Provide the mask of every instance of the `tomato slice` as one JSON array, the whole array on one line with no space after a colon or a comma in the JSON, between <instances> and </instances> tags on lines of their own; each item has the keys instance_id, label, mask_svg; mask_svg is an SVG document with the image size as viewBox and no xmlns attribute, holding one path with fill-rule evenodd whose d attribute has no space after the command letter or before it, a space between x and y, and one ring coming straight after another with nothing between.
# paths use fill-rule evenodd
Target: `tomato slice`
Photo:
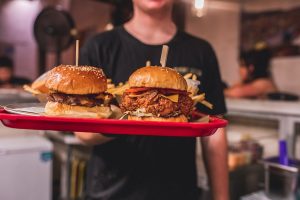
<instances>
[{"instance_id":1,"label":"tomato slice","mask_svg":"<svg viewBox=\"0 0 300 200\"><path fill-rule=\"evenodd\" d=\"M128 89L124 92L129 93L136 93L146 91L152 88L140 87L133 87Z\"/></svg>"},{"instance_id":2,"label":"tomato slice","mask_svg":"<svg viewBox=\"0 0 300 200\"><path fill-rule=\"evenodd\" d=\"M158 89L161 93L169 95L167 94L187 94L187 91L178 90L172 89L166 89L160 88Z\"/></svg>"},{"instance_id":3,"label":"tomato slice","mask_svg":"<svg viewBox=\"0 0 300 200\"><path fill-rule=\"evenodd\" d=\"M153 89L156 90L158 90L160 93L168 95L169 94L188 94L187 91L178 90L172 89L157 88L147 87L133 87L128 89L124 92L129 93L137 93L142 92Z\"/></svg>"}]
</instances>

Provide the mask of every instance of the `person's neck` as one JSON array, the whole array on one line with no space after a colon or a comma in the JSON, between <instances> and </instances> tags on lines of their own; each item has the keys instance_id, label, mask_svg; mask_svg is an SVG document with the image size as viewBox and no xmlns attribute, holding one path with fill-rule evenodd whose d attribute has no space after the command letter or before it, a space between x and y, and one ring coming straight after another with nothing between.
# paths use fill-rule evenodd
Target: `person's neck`
<instances>
[{"instance_id":1,"label":"person's neck","mask_svg":"<svg viewBox=\"0 0 300 200\"><path fill-rule=\"evenodd\" d=\"M129 33L142 42L146 44L153 45L164 44L170 41L175 35L177 31L176 26L172 20L171 12L164 12L152 14L151 15L136 9L136 10L132 19L123 26Z\"/></svg>"}]
</instances>

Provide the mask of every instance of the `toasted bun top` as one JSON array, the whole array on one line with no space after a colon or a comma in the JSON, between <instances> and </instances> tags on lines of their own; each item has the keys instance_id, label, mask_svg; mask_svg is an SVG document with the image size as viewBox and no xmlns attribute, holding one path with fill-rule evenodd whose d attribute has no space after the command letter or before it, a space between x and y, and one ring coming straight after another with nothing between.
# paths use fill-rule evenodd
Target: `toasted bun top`
<instances>
[{"instance_id":1,"label":"toasted bun top","mask_svg":"<svg viewBox=\"0 0 300 200\"><path fill-rule=\"evenodd\" d=\"M65 65L61 65L56 67L49 72L48 77L45 84L47 88L52 91L59 92L67 94L77 94L81 95L88 94L96 94L101 93L107 90L107 81L105 76L102 70L98 68L89 66L79 66Z\"/></svg>"},{"instance_id":2,"label":"toasted bun top","mask_svg":"<svg viewBox=\"0 0 300 200\"><path fill-rule=\"evenodd\" d=\"M187 90L187 85L186 81L178 72L171 68L166 67L154 66L148 66L139 69L134 72L129 78L129 86L132 87L148 87L163 88L181 90Z\"/></svg>"}]
</instances>

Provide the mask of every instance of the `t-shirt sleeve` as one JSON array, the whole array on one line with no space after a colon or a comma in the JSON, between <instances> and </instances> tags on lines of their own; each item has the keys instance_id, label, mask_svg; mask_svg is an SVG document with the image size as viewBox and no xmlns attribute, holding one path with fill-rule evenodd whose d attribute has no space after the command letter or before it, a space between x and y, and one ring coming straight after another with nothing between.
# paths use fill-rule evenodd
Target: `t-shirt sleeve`
<instances>
[{"instance_id":1,"label":"t-shirt sleeve","mask_svg":"<svg viewBox=\"0 0 300 200\"><path fill-rule=\"evenodd\" d=\"M226 108L221 78L219 67L215 52L214 51L211 45L207 43L204 53L203 60L203 71L200 89L201 92L205 92L205 96L206 100L213 104L213 109L210 109L203 105L199 103L197 105L197 109L202 112L207 114L214 115L225 114L226 112Z\"/></svg>"}]
</instances>

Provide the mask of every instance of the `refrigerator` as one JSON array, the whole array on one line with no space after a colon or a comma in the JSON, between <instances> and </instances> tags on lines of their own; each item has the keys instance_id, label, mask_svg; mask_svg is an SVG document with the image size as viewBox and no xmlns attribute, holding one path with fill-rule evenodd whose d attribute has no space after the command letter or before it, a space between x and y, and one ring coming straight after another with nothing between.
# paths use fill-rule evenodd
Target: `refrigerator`
<instances>
[{"instance_id":1,"label":"refrigerator","mask_svg":"<svg viewBox=\"0 0 300 200\"><path fill-rule=\"evenodd\" d=\"M32 135L25 135L18 137L0 137L0 200L52 200L52 162L53 148L52 143L42 136Z\"/></svg>"}]
</instances>

